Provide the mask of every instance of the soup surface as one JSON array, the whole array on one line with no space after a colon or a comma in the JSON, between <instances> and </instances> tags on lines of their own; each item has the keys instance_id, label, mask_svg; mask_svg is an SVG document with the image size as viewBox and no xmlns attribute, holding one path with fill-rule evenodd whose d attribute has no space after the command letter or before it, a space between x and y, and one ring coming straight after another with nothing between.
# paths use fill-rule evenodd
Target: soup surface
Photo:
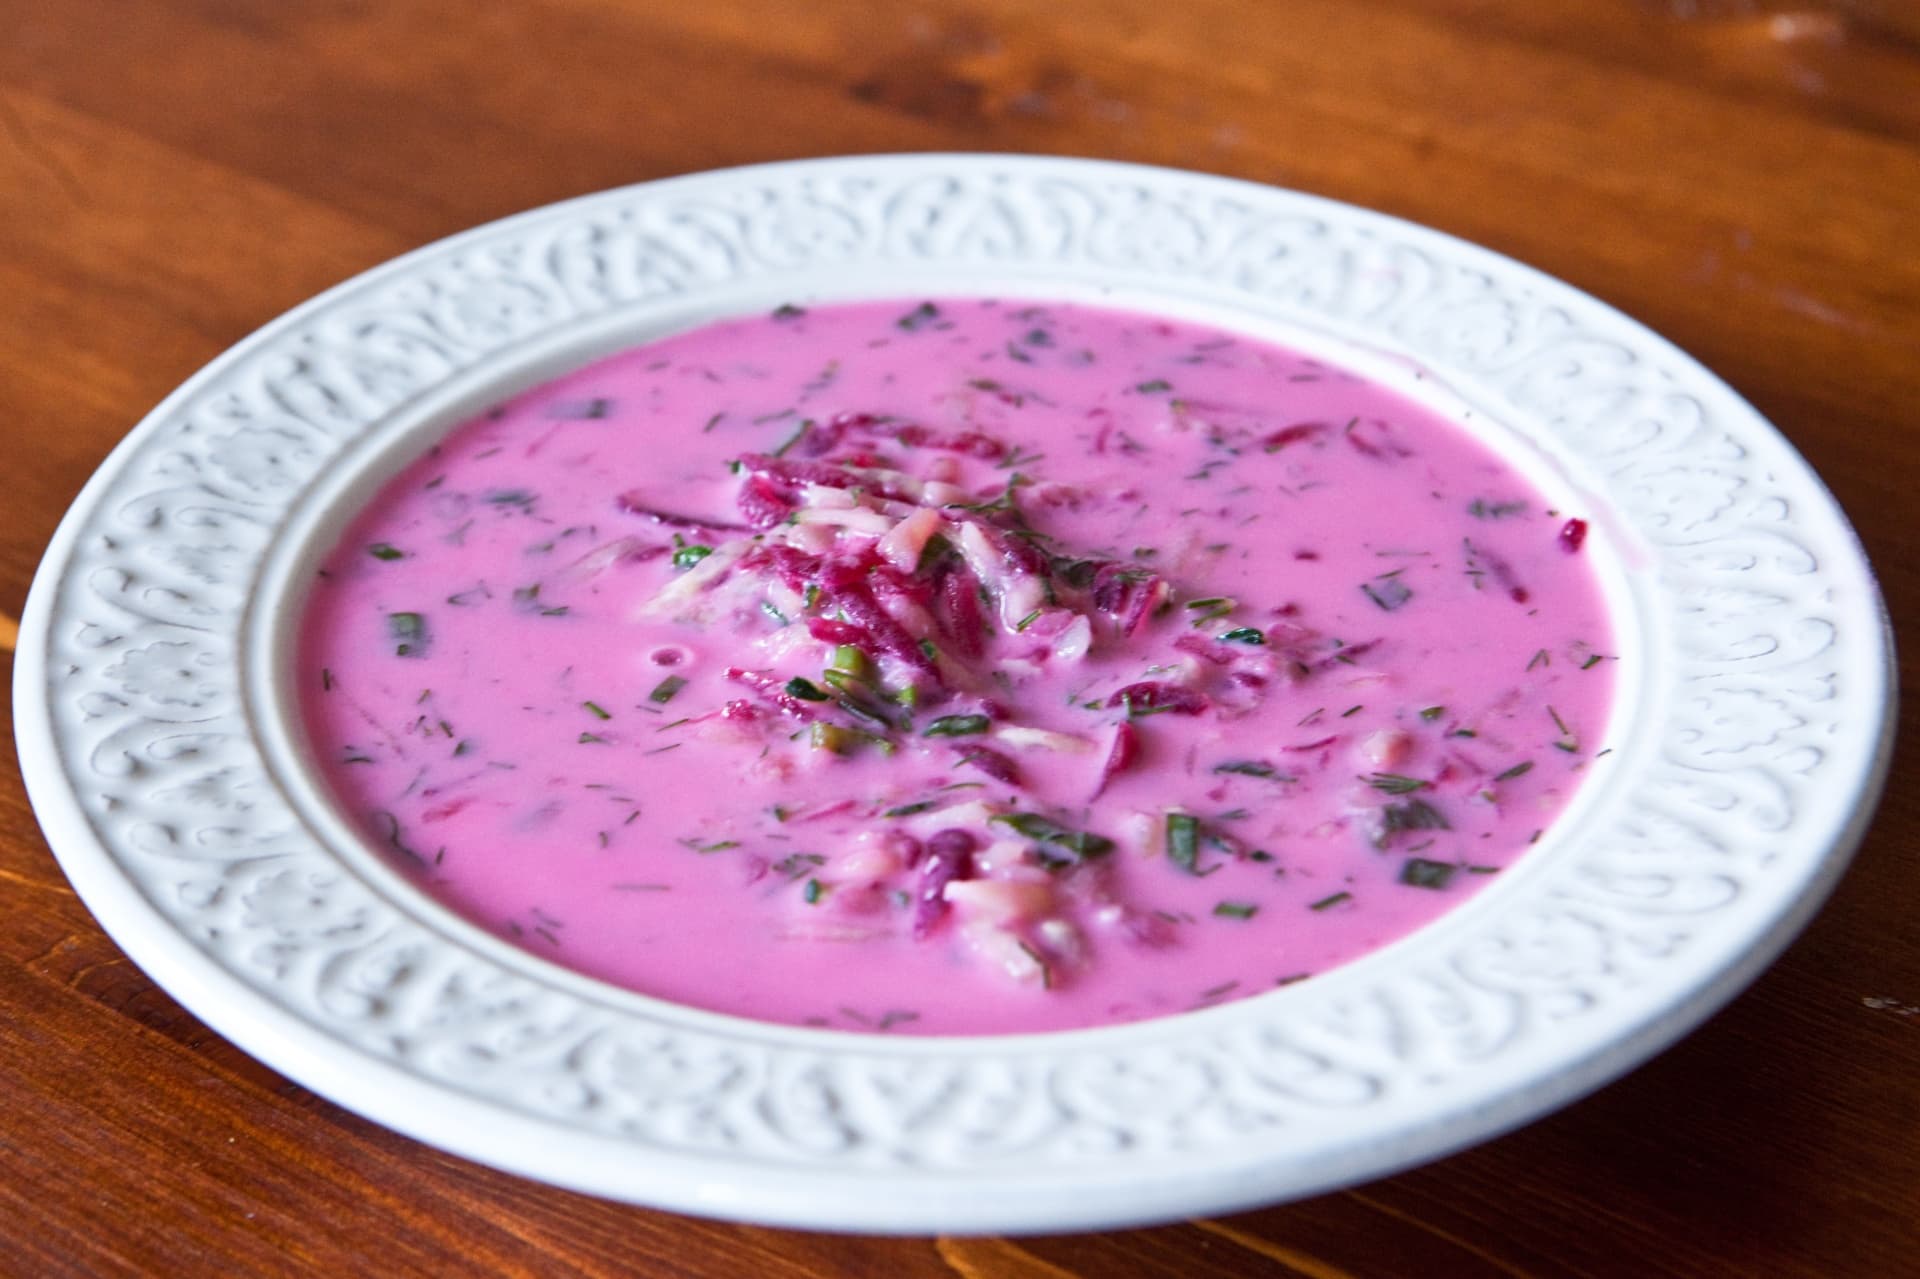
<instances>
[{"instance_id":1,"label":"soup surface","mask_svg":"<svg viewBox=\"0 0 1920 1279\"><path fill-rule=\"evenodd\" d=\"M1603 745L1615 657L1579 511L1554 510L1513 469L1451 422L1389 390L1295 352L1205 327L1074 305L916 300L775 311L652 342L545 385L464 424L379 492L327 558L301 621L301 703L317 764L348 818L436 898L483 927L565 967L671 1001L776 1022L928 1034L1050 1031L1168 1014L1273 990L1369 952L1455 907L1514 863L1562 808Z\"/></svg>"}]
</instances>

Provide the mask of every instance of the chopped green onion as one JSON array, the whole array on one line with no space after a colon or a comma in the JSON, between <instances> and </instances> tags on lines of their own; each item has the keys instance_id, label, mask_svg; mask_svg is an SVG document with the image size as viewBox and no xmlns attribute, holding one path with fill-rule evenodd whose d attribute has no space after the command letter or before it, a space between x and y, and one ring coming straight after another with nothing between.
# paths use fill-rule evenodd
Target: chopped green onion
<instances>
[{"instance_id":1,"label":"chopped green onion","mask_svg":"<svg viewBox=\"0 0 1920 1279\"><path fill-rule=\"evenodd\" d=\"M991 722L987 716L982 714L960 714L938 717L925 730L925 736L958 736L988 732Z\"/></svg>"},{"instance_id":2,"label":"chopped green onion","mask_svg":"<svg viewBox=\"0 0 1920 1279\"><path fill-rule=\"evenodd\" d=\"M379 542L368 547L368 553L377 559L384 561L398 560L407 556L405 552L385 542Z\"/></svg>"},{"instance_id":3,"label":"chopped green onion","mask_svg":"<svg viewBox=\"0 0 1920 1279\"><path fill-rule=\"evenodd\" d=\"M1408 860L1403 867L1399 879L1400 883L1415 887L1438 890L1446 888L1458 868L1454 864L1415 857Z\"/></svg>"},{"instance_id":4,"label":"chopped green onion","mask_svg":"<svg viewBox=\"0 0 1920 1279\"><path fill-rule=\"evenodd\" d=\"M1194 815L1170 811L1166 816L1166 850L1170 860L1187 872L1198 874L1197 863L1199 845L1200 823Z\"/></svg>"},{"instance_id":5,"label":"chopped green onion","mask_svg":"<svg viewBox=\"0 0 1920 1279\"><path fill-rule=\"evenodd\" d=\"M422 614L415 612L390 613L387 618L389 635L396 643L396 657L415 657L423 655L428 643L426 623Z\"/></svg>"},{"instance_id":6,"label":"chopped green onion","mask_svg":"<svg viewBox=\"0 0 1920 1279\"><path fill-rule=\"evenodd\" d=\"M1032 840L1057 846L1072 854L1075 861L1106 854L1115 847L1113 840L1097 834L1063 828L1037 813L996 814L989 822L1005 824Z\"/></svg>"},{"instance_id":7,"label":"chopped green onion","mask_svg":"<svg viewBox=\"0 0 1920 1279\"><path fill-rule=\"evenodd\" d=\"M584 701L581 706L602 721L612 719L611 713L593 701Z\"/></svg>"},{"instance_id":8,"label":"chopped green onion","mask_svg":"<svg viewBox=\"0 0 1920 1279\"><path fill-rule=\"evenodd\" d=\"M1255 903L1231 901L1220 901L1214 908L1212 913L1216 916L1244 920L1252 917L1257 913L1258 907Z\"/></svg>"},{"instance_id":9,"label":"chopped green onion","mask_svg":"<svg viewBox=\"0 0 1920 1279\"><path fill-rule=\"evenodd\" d=\"M1325 910L1352 899L1352 893L1345 891L1340 891L1310 904L1309 909L1317 912Z\"/></svg>"},{"instance_id":10,"label":"chopped green onion","mask_svg":"<svg viewBox=\"0 0 1920 1279\"><path fill-rule=\"evenodd\" d=\"M1228 597L1209 597L1187 602L1184 607L1197 614L1191 624L1196 628L1226 616L1237 606L1237 601Z\"/></svg>"},{"instance_id":11,"label":"chopped green onion","mask_svg":"<svg viewBox=\"0 0 1920 1279\"><path fill-rule=\"evenodd\" d=\"M816 722L810 727L809 738L810 746L815 749L825 749L837 754L845 754L853 747L852 739L847 730L835 725Z\"/></svg>"},{"instance_id":12,"label":"chopped green onion","mask_svg":"<svg viewBox=\"0 0 1920 1279\"><path fill-rule=\"evenodd\" d=\"M1267 641L1263 632L1257 628L1249 627L1239 627L1222 634L1219 638L1225 642L1243 643L1250 645L1265 645Z\"/></svg>"},{"instance_id":13,"label":"chopped green onion","mask_svg":"<svg viewBox=\"0 0 1920 1279\"><path fill-rule=\"evenodd\" d=\"M1495 776L1494 782L1503 782L1517 778L1529 772L1533 767L1532 761L1524 761Z\"/></svg>"},{"instance_id":14,"label":"chopped green onion","mask_svg":"<svg viewBox=\"0 0 1920 1279\"><path fill-rule=\"evenodd\" d=\"M822 702L831 700L831 695L819 688L810 681L796 675L785 684L784 690L788 695L805 700Z\"/></svg>"},{"instance_id":15,"label":"chopped green onion","mask_svg":"<svg viewBox=\"0 0 1920 1279\"><path fill-rule=\"evenodd\" d=\"M676 675L668 675L649 693L649 701L663 705L671 701L686 685L688 681L683 677Z\"/></svg>"},{"instance_id":16,"label":"chopped green onion","mask_svg":"<svg viewBox=\"0 0 1920 1279\"><path fill-rule=\"evenodd\" d=\"M1397 774L1377 772L1368 776L1366 780L1370 786L1387 794L1405 794L1431 787L1429 782Z\"/></svg>"},{"instance_id":17,"label":"chopped green onion","mask_svg":"<svg viewBox=\"0 0 1920 1279\"><path fill-rule=\"evenodd\" d=\"M1430 803L1420 798L1388 805L1382 810L1383 824L1378 843L1382 848L1396 834L1407 831L1450 830L1451 826L1444 814Z\"/></svg>"}]
</instances>

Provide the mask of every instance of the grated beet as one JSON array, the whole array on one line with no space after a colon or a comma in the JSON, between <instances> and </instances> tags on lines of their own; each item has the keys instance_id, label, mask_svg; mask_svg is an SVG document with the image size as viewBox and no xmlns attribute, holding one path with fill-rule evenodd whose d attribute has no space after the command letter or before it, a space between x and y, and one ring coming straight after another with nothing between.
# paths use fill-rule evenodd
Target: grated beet
<instances>
[{"instance_id":1,"label":"grated beet","mask_svg":"<svg viewBox=\"0 0 1920 1279\"><path fill-rule=\"evenodd\" d=\"M1164 711L1189 715L1201 713L1209 704L1208 699L1196 690L1162 681L1143 681L1126 686L1111 696L1105 704L1109 707L1127 706L1132 714Z\"/></svg>"},{"instance_id":2,"label":"grated beet","mask_svg":"<svg viewBox=\"0 0 1920 1279\"><path fill-rule=\"evenodd\" d=\"M1262 440L1262 446L1267 453L1276 452L1290 445L1303 442L1323 433L1327 430L1327 424L1323 422L1301 422L1273 431Z\"/></svg>"},{"instance_id":3,"label":"grated beet","mask_svg":"<svg viewBox=\"0 0 1920 1279\"><path fill-rule=\"evenodd\" d=\"M974 767L991 777L1009 785L1018 786L1022 784L1017 768L1011 759L1003 753L983 746L960 747L960 764Z\"/></svg>"},{"instance_id":4,"label":"grated beet","mask_svg":"<svg viewBox=\"0 0 1920 1279\"><path fill-rule=\"evenodd\" d=\"M916 939L925 938L950 908L943 895L945 886L952 881L970 879L973 874L972 858L979 842L969 831L955 828L938 832L926 842L915 901L913 932Z\"/></svg>"},{"instance_id":5,"label":"grated beet","mask_svg":"<svg viewBox=\"0 0 1920 1279\"><path fill-rule=\"evenodd\" d=\"M785 521L797 507L796 502L765 476L750 476L742 486L736 500L737 506L750 527L761 530L771 528Z\"/></svg>"},{"instance_id":6,"label":"grated beet","mask_svg":"<svg viewBox=\"0 0 1920 1279\"><path fill-rule=\"evenodd\" d=\"M822 617L808 617L805 622L812 637L824 643L839 645L850 645L866 649L872 646L872 637L865 629L846 622Z\"/></svg>"},{"instance_id":7,"label":"grated beet","mask_svg":"<svg viewBox=\"0 0 1920 1279\"><path fill-rule=\"evenodd\" d=\"M964 658L977 659L984 653L984 634L988 626L980 602L978 581L969 571L952 565L942 577L939 590L940 608L938 617L955 651Z\"/></svg>"}]
</instances>

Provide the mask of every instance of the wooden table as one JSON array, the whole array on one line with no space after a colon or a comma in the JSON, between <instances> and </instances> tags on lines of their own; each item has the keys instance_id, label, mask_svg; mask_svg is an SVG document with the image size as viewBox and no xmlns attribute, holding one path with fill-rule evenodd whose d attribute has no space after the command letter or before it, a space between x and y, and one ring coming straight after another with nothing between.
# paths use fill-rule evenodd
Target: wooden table
<instances>
[{"instance_id":1,"label":"wooden table","mask_svg":"<svg viewBox=\"0 0 1920 1279\"><path fill-rule=\"evenodd\" d=\"M1920 619L1920 251L1920 20L1898 0L1562 0L1554 5L1471 0L918 0L880 7L865 0L504 0L478 5L388 0L0 0L0 433L10 465L0 533L0 611L15 615L59 514L112 445L168 390L229 344L308 295L405 249L512 211L639 179L773 158L934 148L1078 153L1190 167L1288 185L1404 215L1508 252L1615 303L1690 349L1774 419L1830 482L1878 564L1897 627ZM72 894L34 825L7 742L0 824L0 1273L257 1275L293 1266L351 1274L941 1275L1884 1275L1920 1273L1920 786L1901 767L1855 866L1806 936L1731 1008L1655 1062L1565 1112L1437 1165L1305 1203L1160 1229L1044 1239L859 1239L714 1224L590 1200L473 1166L371 1126L271 1073L204 1029L123 958Z\"/></svg>"}]
</instances>

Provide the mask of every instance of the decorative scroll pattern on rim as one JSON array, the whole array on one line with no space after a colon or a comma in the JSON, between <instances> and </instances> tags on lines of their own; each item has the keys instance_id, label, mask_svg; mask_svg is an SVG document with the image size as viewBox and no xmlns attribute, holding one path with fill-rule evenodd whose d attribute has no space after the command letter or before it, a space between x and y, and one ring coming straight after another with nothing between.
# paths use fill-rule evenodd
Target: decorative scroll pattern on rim
<instances>
[{"instance_id":1,"label":"decorative scroll pattern on rim","mask_svg":"<svg viewBox=\"0 0 1920 1279\"><path fill-rule=\"evenodd\" d=\"M1111 166L932 157L749 170L611 193L478 231L351 283L232 355L150 421L87 512L53 611L48 694L62 766L119 871L212 960L335 1039L455 1090L561 1127L617 1136L647 1148L730 1155L772 1166L1026 1171L1260 1147L1266 1133L1303 1125L1351 1123L1565 1033L1641 985L1763 895L1826 773L1826 744L1860 708L1846 691L1835 635L1850 624L1816 570L1850 553L1845 527L1825 513L1806 521L1791 457L1718 383L1581 295L1442 237L1319 201L1212 179ZM392 427L419 394L573 324L748 285L776 302L852 272L890 293L962 267L987 279L1113 283L1344 332L1466 380L1583 474L1650 558L1667 638L1650 664L1656 710L1630 788L1482 927L1374 977L1140 1029L1123 1052L1078 1038L951 1052L851 1038L776 1044L597 1002L464 950L360 882L305 831L266 769L241 703L242 610L295 497L356 438Z\"/></svg>"}]
</instances>

